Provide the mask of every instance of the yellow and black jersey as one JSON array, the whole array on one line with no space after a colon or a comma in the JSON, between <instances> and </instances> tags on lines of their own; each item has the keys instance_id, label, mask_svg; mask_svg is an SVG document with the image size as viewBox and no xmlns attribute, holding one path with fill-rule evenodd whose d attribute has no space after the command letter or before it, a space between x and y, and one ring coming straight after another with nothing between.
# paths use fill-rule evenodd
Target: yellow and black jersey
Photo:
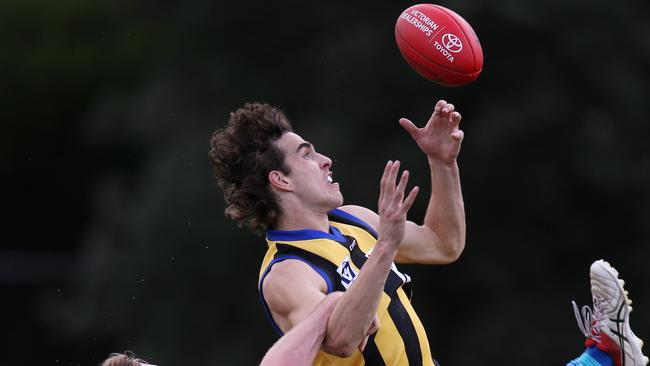
<instances>
[{"instance_id":1,"label":"yellow and black jersey","mask_svg":"<svg viewBox=\"0 0 650 366\"><path fill-rule=\"evenodd\" d=\"M268 230L267 235L268 250L261 266L258 285L264 309L275 329L282 334L271 315L262 290L262 284L273 264L288 259L296 259L306 263L326 281L328 293L334 291L345 291L356 277L372 250L377 240L377 234L373 228L358 218L339 209L329 211L330 229L328 233L315 230L298 230L290 231ZM313 365L434 365L425 331L410 302L410 277L398 271L394 263L387 279L377 312L380 322L380 328L369 340L362 354L357 350L350 358L342 358L320 351Z\"/></svg>"}]
</instances>

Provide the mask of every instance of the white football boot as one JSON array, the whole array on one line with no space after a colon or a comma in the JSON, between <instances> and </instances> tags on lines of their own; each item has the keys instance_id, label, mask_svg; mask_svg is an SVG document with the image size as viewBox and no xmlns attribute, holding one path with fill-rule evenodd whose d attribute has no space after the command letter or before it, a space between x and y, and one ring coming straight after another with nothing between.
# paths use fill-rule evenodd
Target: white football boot
<instances>
[{"instance_id":1,"label":"white football boot","mask_svg":"<svg viewBox=\"0 0 650 366\"><path fill-rule=\"evenodd\" d=\"M601 350L612 356L615 366L647 366L649 357L644 356L642 352L643 341L635 336L629 325L629 315L632 310L632 302L628 297L628 293L623 289L624 281L618 278L618 272L607 261L599 260L592 264L590 269L591 289L593 301L593 312L587 305L583 306L582 315L574 301L573 304L574 310L580 329L587 339L584 344L588 347L595 345Z\"/></svg>"}]
</instances>

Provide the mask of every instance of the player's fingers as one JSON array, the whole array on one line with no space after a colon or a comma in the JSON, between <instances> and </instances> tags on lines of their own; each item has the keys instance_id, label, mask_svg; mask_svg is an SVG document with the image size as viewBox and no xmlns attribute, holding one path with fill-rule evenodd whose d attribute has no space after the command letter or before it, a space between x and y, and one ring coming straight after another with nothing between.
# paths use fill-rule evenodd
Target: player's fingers
<instances>
[{"instance_id":1,"label":"player's fingers","mask_svg":"<svg viewBox=\"0 0 650 366\"><path fill-rule=\"evenodd\" d=\"M439 100L436 104L434 108L434 113L436 112L440 113L445 105L447 104L447 101L445 100Z\"/></svg>"},{"instance_id":2,"label":"player's fingers","mask_svg":"<svg viewBox=\"0 0 650 366\"><path fill-rule=\"evenodd\" d=\"M454 111L451 115L451 124L452 128L458 127L462 117L460 113L456 111Z\"/></svg>"},{"instance_id":3,"label":"player's fingers","mask_svg":"<svg viewBox=\"0 0 650 366\"><path fill-rule=\"evenodd\" d=\"M419 191L419 187L415 186L410 192L409 194L404 201L402 207L403 212L406 213L408 212L415 200Z\"/></svg>"},{"instance_id":4,"label":"player's fingers","mask_svg":"<svg viewBox=\"0 0 650 366\"><path fill-rule=\"evenodd\" d=\"M365 347L367 344L369 338L370 337L366 335L359 346L358 347L359 351L362 352L364 351Z\"/></svg>"},{"instance_id":5,"label":"player's fingers","mask_svg":"<svg viewBox=\"0 0 650 366\"><path fill-rule=\"evenodd\" d=\"M400 202L403 200L405 188L408 182L409 178L409 171L405 170L402 174L398 185L396 189L396 194L394 198L395 202Z\"/></svg>"},{"instance_id":6,"label":"player's fingers","mask_svg":"<svg viewBox=\"0 0 650 366\"><path fill-rule=\"evenodd\" d=\"M443 107L442 112L443 116L447 116L454 111L454 105L450 103L448 103Z\"/></svg>"},{"instance_id":7,"label":"player's fingers","mask_svg":"<svg viewBox=\"0 0 650 366\"><path fill-rule=\"evenodd\" d=\"M390 160L389 160L386 165L380 181L380 193L378 201L378 206L380 213L383 211L383 202L386 195L387 188L387 182L389 178L391 168L393 164L394 163Z\"/></svg>"},{"instance_id":8,"label":"player's fingers","mask_svg":"<svg viewBox=\"0 0 650 366\"><path fill-rule=\"evenodd\" d=\"M447 102L444 100L439 100L436 104L434 108L433 114L432 114L431 118L433 118L441 115L443 107Z\"/></svg>"},{"instance_id":9,"label":"player's fingers","mask_svg":"<svg viewBox=\"0 0 650 366\"><path fill-rule=\"evenodd\" d=\"M461 142L464 138L464 132L461 130L459 129L451 133L452 138L457 141Z\"/></svg>"},{"instance_id":10,"label":"player's fingers","mask_svg":"<svg viewBox=\"0 0 650 366\"><path fill-rule=\"evenodd\" d=\"M313 312L317 312L321 311L329 317L335 308L336 305L340 299L344 292L339 291L335 291L325 296Z\"/></svg>"},{"instance_id":11,"label":"player's fingers","mask_svg":"<svg viewBox=\"0 0 650 366\"><path fill-rule=\"evenodd\" d=\"M328 304L333 303L333 304L337 303L340 299L344 292L340 291L333 291L325 296L321 302L323 304Z\"/></svg>"},{"instance_id":12,"label":"player's fingers","mask_svg":"<svg viewBox=\"0 0 650 366\"><path fill-rule=\"evenodd\" d=\"M415 138L417 135L419 129L409 120L405 118L401 118L399 121L400 125L409 133L411 137Z\"/></svg>"},{"instance_id":13,"label":"player's fingers","mask_svg":"<svg viewBox=\"0 0 650 366\"><path fill-rule=\"evenodd\" d=\"M367 335L371 335L377 332L381 324L379 319L377 315L375 314L374 318L369 329L367 333Z\"/></svg>"},{"instance_id":14,"label":"player's fingers","mask_svg":"<svg viewBox=\"0 0 650 366\"><path fill-rule=\"evenodd\" d=\"M390 168L389 174L387 182L387 187L391 193L394 191L396 183L397 175L399 171L400 164L400 160L396 160L392 165Z\"/></svg>"},{"instance_id":15,"label":"player's fingers","mask_svg":"<svg viewBox=\"0 0 650 366\"><path fill-rule=\"evenodd\" d=\"M381 178L380 183L380 188L383 188L385 185L387 181L390 174L391 166L392 168L393 162L390 160L389 160L386 165Z\"/></svg>"},{"instance_id":16,"label":"player's fingers","mask_svg":"<svg viewBox=\"0 0 650 366\"><path fill-rule=\"evenodd\" d=\"M380 211L382 211L383 205L389 204L394 196L396 176L399 169L400 162L398 160L394 162L390 161L385 170L385 175L382 179L382 184L380 198Z\"/></svg>"}]
</instances>

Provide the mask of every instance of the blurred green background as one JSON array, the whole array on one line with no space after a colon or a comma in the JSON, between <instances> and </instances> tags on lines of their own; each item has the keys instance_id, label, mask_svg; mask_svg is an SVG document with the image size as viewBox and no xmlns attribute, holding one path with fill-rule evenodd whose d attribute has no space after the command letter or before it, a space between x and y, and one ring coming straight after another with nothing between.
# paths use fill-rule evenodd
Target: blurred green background
<instances>
[{"instance_id":1,"label":"blurred green background","mask_svg":"<svg viewBox=\"0 0 650 366\"><path fill-rule=\"evenodd\" d=\"M3 365L95 365L112 352L128 349L158 365L255 365L276 337L260 306L256 283L265 242L223 217L224 201L214 182L207 154L211 132L225 123L229 113L247 101L265 101L282 107L298 131L334 160L333 171L348 202L376 208L379 179L386 159L400 159L412 172L412 183L428 188L426 160L396 122L406 116L423 125L438 98L448 99L461 111L466 139L459 159L468 220L467 248L459 261L446 267L403 266L414 279L414 305L427 328L433 353L443 365L562 365L582 351L582 341L569 302L589 303L588 268L593 259L608 258L626 280L637 310L632 314L633 327L640 338L650 338L650 15L648 1L447 1L439 3L460 13L472 24L481 41L485 57L484 72L473 85L447 89L424 80L405 64L395 45L393 27L401 11L415 3L404 1L378 2L149 1L5 0L0 5L0 147L2 235L0 254L0 343ZM426 201L421 195L410 216L416 222L422 217Z\"/></svg>"}]
</instances>

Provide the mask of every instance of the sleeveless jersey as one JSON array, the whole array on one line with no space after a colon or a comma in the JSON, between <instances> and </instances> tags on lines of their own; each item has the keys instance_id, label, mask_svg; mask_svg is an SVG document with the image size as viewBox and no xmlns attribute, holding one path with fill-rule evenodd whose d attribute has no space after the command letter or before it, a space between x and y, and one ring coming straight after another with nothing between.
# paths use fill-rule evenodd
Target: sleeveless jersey
<instances>
[{"instance_id":1,"label":"sleeveless jersey","mask_svg":"<svg viewBox=\"0 0 650 366\"><path fill-rule=\"evenodd\" d=\"M264 309L274 328L281 334L283 333L273 319L263 294L262 284L273 264L288 259L300 260L307 264L325 280L328 293L335 291L345 291L356 277L377 241L377 234L373 228L358 218L339 209L329 211L330 233L313 230L303 230L287 231L271 230L267 231L268 250L261 266L258 285ZM410 277L398 271L394 263L387 278L377 311L380 322L380 329L370 337L362 354L357 348L351 357L343 358L319 351L313 365L412 365L434 365L425 331L410 302Z\"/></svg>"}]
</instances>

